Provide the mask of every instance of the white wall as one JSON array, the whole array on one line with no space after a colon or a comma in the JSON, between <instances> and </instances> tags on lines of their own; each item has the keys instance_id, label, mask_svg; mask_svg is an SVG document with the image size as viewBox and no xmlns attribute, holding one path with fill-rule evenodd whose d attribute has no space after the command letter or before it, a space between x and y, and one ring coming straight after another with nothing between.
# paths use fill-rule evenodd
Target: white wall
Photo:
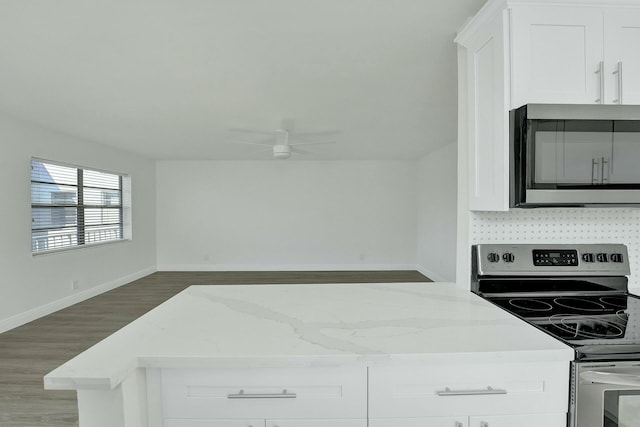
<instances>
[{"instance_id":1,"label":"white wall","mask_svg":"<svg viewBox=\"0 0 640 427\"><path fill-rule=\"evenodd\" d=\"M416 269L416 181L416 161L271 161L160 161L157 165L157 246L158 266L159 270L289 270Z\"/></svg>"},{"instance_id":2,"label":"white wall","mask_svg":"<svg viewBox=\"0 0 640 427\"><path fill-rule=\"evenodd\" d=\"M4 331L147 274L155 270L155 163L102 145L84 141L6 118L0 118L0 177L5 193L0 204L0 332ZM132 181L132 216L133 240L37 256L31 255L30 162L31 156L45 159L129 174ZM73 279L78 281L79 290L72 290Z\"/></svg>"},{"instance_id":3,"label":"white wall","mask_svg":"<svg viewBox=\"0 0 640 427\"><path fill-rule=\"evenodd\" d=\"M456 275L456 236L457 218L456 214L457 192L457 144L454 142L422 158L418 165L418 211L417 254L418 270L433 280L454 282Z\"/></svg>"}]
</instances>

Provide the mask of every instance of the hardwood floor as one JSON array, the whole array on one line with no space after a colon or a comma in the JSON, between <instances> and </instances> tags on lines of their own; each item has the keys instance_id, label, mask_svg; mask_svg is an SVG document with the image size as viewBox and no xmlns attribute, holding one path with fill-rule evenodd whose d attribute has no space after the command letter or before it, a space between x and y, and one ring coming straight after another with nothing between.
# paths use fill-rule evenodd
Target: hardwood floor
<instances>
[{"instance_id":1,"label":"hardwood floor","mask_svg":"<svg viewBox=\"0 0 640 427\"><path fill-rule=\"evenodd\" d=\"M0 334L0 427L61 427L78 426L76 395L74 391L52 391L43 389L43 376L47 373L184 289L190 285L203 284L264 284L353 283L430 282L428 278L415 271L340 271L336 272L158 272L7 332Z\"/></svg>"}]
</instances>

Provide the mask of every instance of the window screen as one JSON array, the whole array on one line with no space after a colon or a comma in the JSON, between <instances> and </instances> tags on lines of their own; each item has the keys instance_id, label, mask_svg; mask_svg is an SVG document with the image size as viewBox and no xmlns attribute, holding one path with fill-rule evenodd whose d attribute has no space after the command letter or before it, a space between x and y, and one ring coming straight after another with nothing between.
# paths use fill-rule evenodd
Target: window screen
<instances>
[{"instance_id":1,"label":"window screen","mask_svg":"<svg viewBox=\"0 0 640 427\"><path fill-rule=\"evenodd\" d=\"M123 175L59 164L33 159L31 163L32 253L38 253L70 248L84 245L124 239L123 216Z\"/></svg>"}]
</instances>

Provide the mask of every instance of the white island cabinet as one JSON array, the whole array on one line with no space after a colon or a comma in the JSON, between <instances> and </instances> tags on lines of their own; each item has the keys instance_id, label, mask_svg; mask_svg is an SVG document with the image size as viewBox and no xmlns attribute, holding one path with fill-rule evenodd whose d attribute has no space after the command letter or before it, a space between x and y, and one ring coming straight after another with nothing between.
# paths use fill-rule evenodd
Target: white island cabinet
<instances>
[{"instance_id":1,"label":"white island cabinet","mask_svg":"<svg viewBox=\"0 0 640 427\"><path fill-rule=\"evenodd\" d=\"M460 139L468 148L469 178L469 209L475 211L505 211L509 209L509 111L526 104L640 104L640 0L563 0L490 0L481 11L460 30L456 39L459 51L460 104L466 106L465 119L466 132L462 131Z\"/></svg>"},{"instance_id":2,"label":"white island cabinet","mask_svg":"<svg viewBox=\"0 0 640 427\"><path fill-rule=\"evenodd\" d=\"M467 291L445 283L388 284L258 285L192 286L45 376L46 389L77 389L81 427L440 427L500 427L504 425L563 427L568 407L569 368L574 350Z\"/></svg>"}]
</instances>

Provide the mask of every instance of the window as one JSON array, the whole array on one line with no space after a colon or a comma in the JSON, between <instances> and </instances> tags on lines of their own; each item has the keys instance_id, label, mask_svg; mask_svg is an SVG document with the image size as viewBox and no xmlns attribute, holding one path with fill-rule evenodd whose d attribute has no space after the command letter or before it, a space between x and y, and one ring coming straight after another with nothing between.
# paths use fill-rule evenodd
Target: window
<instances>
[{"instance_id":1,"label":"window","mask_svg":"<svg viewBox=\"0 0 640 427\"><path fill-rule=\"evenodd\" d=\"M128 237L129 231L125 225L125 212L128 206L128 176L65 165L32 159L31 168L32 254L34 254L112 241L122 240Z\"/></svg>"}]
</instances>

